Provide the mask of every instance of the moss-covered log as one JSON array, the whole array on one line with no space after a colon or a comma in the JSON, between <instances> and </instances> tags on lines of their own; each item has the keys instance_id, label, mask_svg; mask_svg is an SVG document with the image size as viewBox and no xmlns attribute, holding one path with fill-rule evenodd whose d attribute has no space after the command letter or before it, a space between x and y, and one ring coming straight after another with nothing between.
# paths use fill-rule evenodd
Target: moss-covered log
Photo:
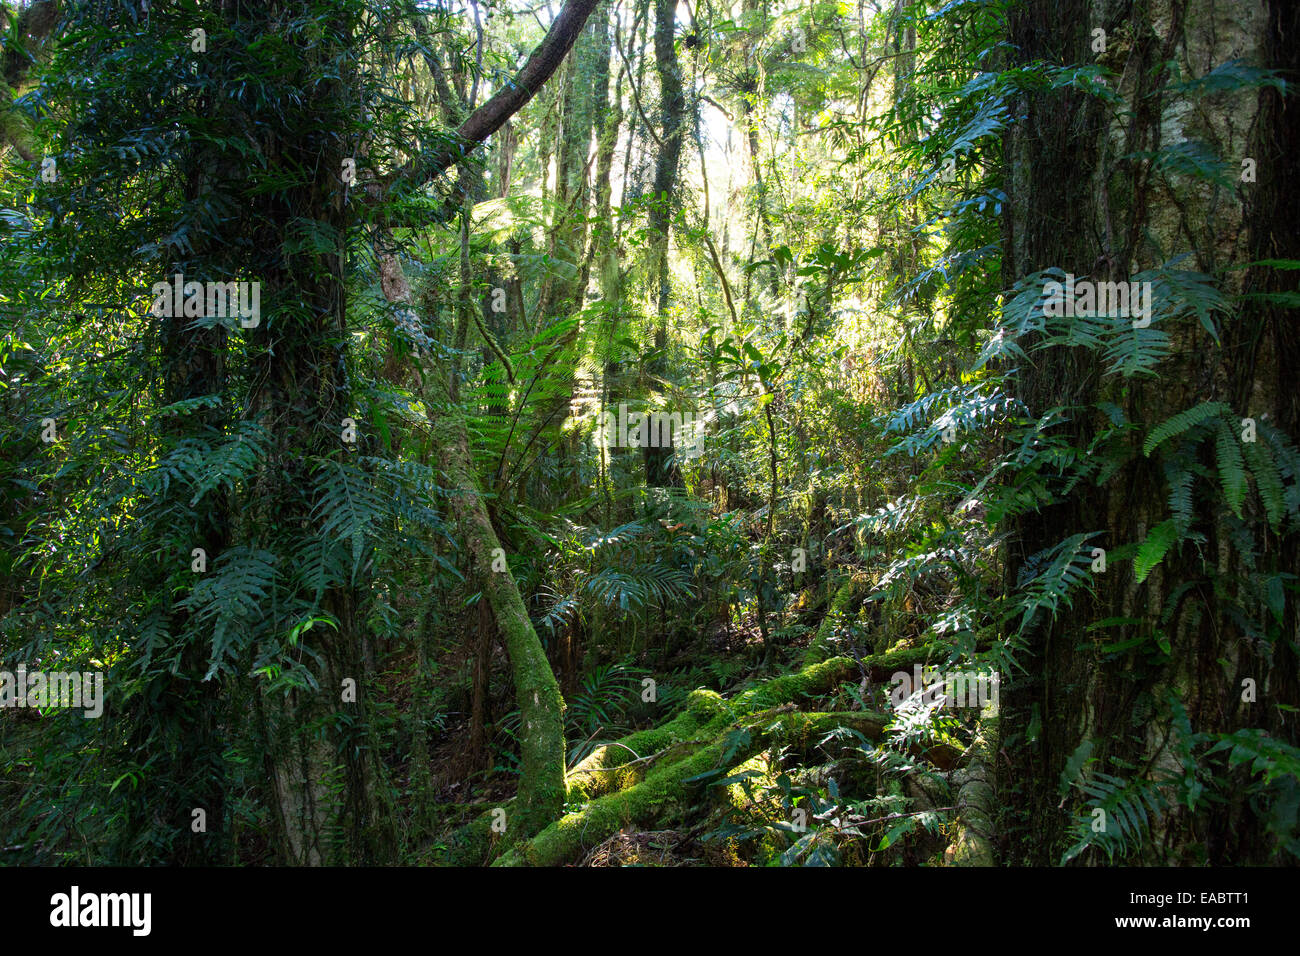
<instances>
[{"instance_id":1,"label":"moss-covered log","mask_svg":"<svg viewBox=\"0 0 1300 956\"><path fill-rule=\"evenodd\" d=\"M820 737L840 727L850 727L869 739L879 739L891 719L890 715L870 712L839 712L811 713L773 708L727 724L717 737L682 759L653 768L642 781L628 789L608 794L557 821L525 844L518 845L493 864L504 866L555 866L569 863L625 826L648 826L688 807L696 791L688 781L714 770L746 761L771 744L809 747ZM952 748L941 746L928 749L924 754L950 766L959 755ZM726 731L747 730L749 738L739 738Z\"/></svg>"},{"instance_id":2,"label":"moss-covered log","mask_svg":"<svg viewBox=\"0 0 1300 956\"><path fill-rule=\"evenodd\" d=\"M825 693L855 674L856 666L850 658L834 658L796 673L776 678L745 691L728 702L712 691L698 689L689 695L686 708L671 720L657 727L635 733L616 742L599 747L568 774L569 802L588 799L636 784L645 778L655 763L682 757L682 748L697 749L733 724L738 717L767 708L795 702L799 697Z\"/></svg>"},{"instance_id":3,"label":"moss-covered log","mask_svg":"<svg viewBox=\"0 0 1300 956\"><path fill-rule=\"evenodd\" d=\"M936 644L864 657L859 663L842 656L811 665L801 672L776 678L740 694L733 701L725 701L715 693L702 689L691 692L685 709L666 723L599 747L568 773L569 802L588 799L636 784L646 777L653 763L682 756L678 747L689 746L693 741L696 748L733 722L738 715L797 701L798 697L826 693L839 683L865 671L873 682L884 682L896 671L910 669L913 665L931 663L943 652Z\"/></svg>"},{"instance_id":4,"label":"moss-covered log","mask_svg":"<svg viewBox=\"0 0 1300 956\"><path fill-rule=\"evenodd\" d=\"M651 823L682 807L691 790L683 781L728 763L743 762L774 740L802 746L843 726L854 730L869 740L880 740L892 716L868 711L802 712L792 708L806 699L826 694L865 671L873 682L886 680L889 674L938 659L942 651L936 644L862 658L835 657L752 687L727 700L704 688L691 693L683 710L664 723L597 748L567 774L568 804L587 802L582 810L570 813L528 842L506 840L492 833L490 811L456 833L449 861L463 865L487 862L499 848L515 844L498 862L504 865L555 865L566 862L625 826ZM947 744L917 745L910 751L942 770L951 770L961 761L961 752ZM750 743L738 749L729 738L731 730L750 729Z\"/></svg>"},{"instance_id":5,"label":"moss-covered log","mask_svg":"<svg viewBox=\"0 0 1300 956\"><path fill-rule=\"evenodd\" d=\"M686 707L672 719L658 726L634 733L617 741L598 747L570 771L567 778L569 802L586 800L634 785L643 779L656 761L680 755L681 749L700 742L700 737L720 717L729 714L725 704L716 693L699 688L688 696Z\"/></svg>"},{"instance_id":6,"label":"moss-covered log","mask_svg":"<svg viewBox=\"0 0 1300 956\"><path fill-rule=\"evenodd\" d=\"M994 849L996 802L994 786L994 771L998 742L998 722L996 716L983 719L970 750L971 759L968 766L962 770L957 793L958 813L954 837L945 854L945 863L954 866L993 866L996 862Z\"/></svg>"},{"instance_id":7,"label":"moss-covered log","mask_svg":"<svg viewBox=\"0 0 1300 956\"><path fill-rule=\"evenodd\" d=\"M809 713L787 708L802 697L824 694L859 672L859 663L847 658L833 658L796 673L776 678L726 701L708 692L695 692L685 710L665 724L598 749L570 774L570 799L590 799L582 809L563 817L526 843L518 844L496 862L500 865L562 865L626 826L648 825L686 808L693 791L689 779L746 760L773 742L803 746L840 727L849 727L870 740L880 740L892 716L866 711ZM942 745L916 749L917 754L946 769L955 765L960 755L954 748ZM913 659L915 651L872 657L862 663L868 668L894 666ZM731 731L748 730L748 738L738 738Z\"/></svg>"},{"instance_id":8,"label":"moss-covered log","mask_svg":"<svg viewBox=\"0 0 1300 956\"><path fill-rule=\"evenodd\" d=\"M579 811L565 816L528 842L504 855L493 865L514 866L523 865L546 866L562 865L576 858L585 850L603 841L624 826L644 825L682 809L694 789L686 781L730 763L746 760L773 741L800 739L824 726L817 718L829 716L806 714L795 711L777 712L769 711L736 723L735 729L747 729L750 735L747 742L740 743L727 734L721 734L685 758L654 768L643 781L628 789L609 794L592 801ZM888 718L879 716L882 725Z\"/></svg>"}]
</instances>

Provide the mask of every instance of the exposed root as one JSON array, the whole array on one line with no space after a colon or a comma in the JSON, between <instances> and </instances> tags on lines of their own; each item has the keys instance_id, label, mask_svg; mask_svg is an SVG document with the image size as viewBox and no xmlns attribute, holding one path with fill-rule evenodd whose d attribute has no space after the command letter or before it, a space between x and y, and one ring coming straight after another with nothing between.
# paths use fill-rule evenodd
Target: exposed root
<instances>
[{"instance_id":1,"label":"exposed root","mask_svg":"<svg viewBox=\"0 0 1300 956\"><path fill-rule=\"evenodd\" d=\"M621 830L593 849L582 859L580 865L584 867L599 867L637 865L649 865L665 867L685 866L689 862L676 857L674 852L683 835L673 830L644 831L638 832Z\"/></svg>"},{"instance_id":2,"label":"exposed root","mask_svg":"<svg viewBox=\"0 0 1300 956\"><path fill-rule=\"evenodd\" d=\"M874 681L886 680L890 672L933 659L939 649L929 646L870 656L859 661L839 656L810 666L801 671L775 678L726 700L714 692L702 689L692 692L683 711L660 726L635 733L598 748L569 772L567 780L568 804L585 803L581 810L570 812L524 842L500 838L490 830L490 812L459 831L451 858L456 863L480 863L505 850L495 865L563 865L582 858L586 852L624 830L646 830L690 808L699 788L689 780L722 767L742 763L774 743L812 748L820 737L845 726L874 741L881 740L892 716L868 711L806 712L796 709L805 698L822 696L865 672ZM913 754L946 771L956 766L962 753L947 744L912 747Z\"/></svg>"},{"instance_id":3,"label":"exposed root","mask_svg":"<svg viewBox=\"0 0 1300 956\"><path fill-rule=\"evenodd\" d=\"M998 718L985 718L981 723L974 742L970 749L970 763L961 772L962 779L958 787L956 832L952 842L945 852L945 863L954 866L993 866L997 860L994 851L996 800L993 784L993 771L998 739Z\"/></svg>"}]
</instances>

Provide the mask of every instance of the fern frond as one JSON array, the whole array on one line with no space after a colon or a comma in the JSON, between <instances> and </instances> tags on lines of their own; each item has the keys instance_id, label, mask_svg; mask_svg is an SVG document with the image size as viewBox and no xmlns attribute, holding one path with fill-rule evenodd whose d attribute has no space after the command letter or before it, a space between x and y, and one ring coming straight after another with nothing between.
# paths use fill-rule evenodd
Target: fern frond
<instances>
[{"instance_id":1,"label":"fern frond","mask_svg":"<svg viewBox=\"0 0 1300 956\"><path fill-rule=\"evenodd\" d=\"M1171 519L1162 522L1153 528L1139 547L1138 553L1135 558L1135 576L1138 583L1143 582L1152 570L1158 565L1169 550L1182 536L1175 521Z\"/></svg>"},{"instance_id":2,"label":"fern frond","mask_svg":"<svg viewBox=\"0 0 1300 956\"><path fill-rule=\"evenodd\" d=\"M1282 473L1273 457L1269 447L1265 442L1243 442L1242 450L1248 463L1267 516L1270 527L1276 532L1280 532L1285 515L1285 490Z\"/></svg>"},{"instance_id":3,"label":"fern frond","mask_svg":"<svg viewBox=\"0 0 1300 956\"><path fill-rule=\"evenodd\" d=\"M176 605L193 613L199 625L211 628L210 664L204 680L216 674L226 659L248 644L261 624L270 618L268 603L276 581L278 559L270 552L245 546L228 548L215 558L212 569L198 580L192 592Z\"/></svg>"},{"instance_id":4,"label":"fern frond","mask_svg":"<svg viewBox=\"0 0 1300 956\"><path fill-rule=\"evenodd\" d=\"M1216 417L1230 414L1231 410L1225 403L1206 401L1173 416L1153 429L1144 442L1143 453L1148 456L1165 441L1182 434L1197 425Z\"/></svg>"},{"instance_id":5,"label":"fern frond","mask_svg":"<svg viewBox=\"0 0 1300 956\"><path fill-rule=\"evenodd\" d=\"M1229 507L1238 518L1242 518L1242 509L1247 489L1247 481L1244 462L1240 445L1237 437L1224 420L1220 419L1217 431L1216 452L1220 482Z\"/></svg>"}]
</instances>

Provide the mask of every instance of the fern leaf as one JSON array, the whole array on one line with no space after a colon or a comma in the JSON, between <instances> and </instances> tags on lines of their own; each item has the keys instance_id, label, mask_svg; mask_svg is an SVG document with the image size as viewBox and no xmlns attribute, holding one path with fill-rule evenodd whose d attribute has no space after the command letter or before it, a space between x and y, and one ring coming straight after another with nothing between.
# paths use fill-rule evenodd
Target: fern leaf
<instances>
[{"instance_id":1,"label":"fern leaf","mask_svg":"<svg viewBox=\"0 0 1300 956\"><path fill-rule=\"evenodd\" d=\"M1221 486L1230 509L1238 518L1242 518L1242 506L1244 502L1247 488L1245 465L1239 443L1235 435L1224 420L1220 420L1217 435L1216 452Z\"/></svg>"},{"instance_id":2,"label":"fern leaf","mask_svg":"<svg viewBox=\"0 0 1300 956\"><path fill-rule=\"evenodd\" d=\"M1144 455L1149 456L1153 450L1166 441L1183 433L1195 426L1218 415L1226 415L1231 410L1222 402L1203 402L1198 405L1177 414L1157 426L1146 439L1143 448Z\"/></svg>"},{"instance_id":3,"label":"fern leaf","mask_svg":"<svg viewBox=\"0 0 1300 956\"><path fill-rule=\"evenodd\" d=\"M1170 519L1163 522L1153 528L1139 548L1135 561L1136 580L1139 584L1144 581L1154 567L1158 565L1168 551L1181 537L1174 520Z\"/></svg>"},{"instance_id":4,"label":"fern leaf","mask_svg":"<svg viewBox=\"0 0 1300 956\"><path fill-rule=\"evenodd\" d=\"M1265 509L1270 527L1276 532L1280 530L1285 513L1285 493L1282 474L1266 443L1256 441L1244 443L1242 449L1249 464L1256 486Z\"/></svg>"}]
</instances>

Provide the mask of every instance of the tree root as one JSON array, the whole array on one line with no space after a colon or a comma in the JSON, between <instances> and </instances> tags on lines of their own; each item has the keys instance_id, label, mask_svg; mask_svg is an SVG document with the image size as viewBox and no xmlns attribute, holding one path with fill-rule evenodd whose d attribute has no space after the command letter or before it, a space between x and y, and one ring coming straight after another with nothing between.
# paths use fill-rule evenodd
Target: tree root
<instances>
[{"instance_id":1,"label":"tree root","mask_svg":"<svg viewBox=\"0 0 1300 956\"><path fill-rule=\"evenodd\" d=\"M864 711L807 713L794 709L797 697L826 693L858 671L859 664L847 658L834 658L800 672L775 679L726 701L709 692L696 691L684 712L659 728L634 734L615 745L601 747L570 773L570 798L589 800L581 810L564 816L527 842L517 844L493 865L556 866L571 862L624 827L649 825L687 807L695 788L690 779L743 762L773 744L808 746L837 728L849 727L871 740L881 739L891 715ZM940 745L917 749L918 755L945 769L955 765L961 754L950 746ZM868 659L863 665L895 666L897 655L879 655L880 660Z\"/></svg>"},{"instance_id":2,"label":"tree root","mask_svg":"<svg viewBox=\"0 0 1300 956\"><path fill-rule=\"evenodd\" d=\"M823 695L864 672L875 682L887 680L890 673L932 660L942 650L935 644L862 658L836 657L765 682L727 700L711 690L699 689L689 694L685 709L664 723L599 747L567 773L567 804L586 804L580 811L567 814L524 842L492 831L492 810L462 828L453 838L449 861L461 865L481 864L505 850L496 865L560 865L575 859L625 826L649 824L684 806L694 788L686 780L722 766L742 763L772 743L810 745L837 728L848 727L869 740L880 740L892 716L868 711L805 712L795 709L803 698ZM946 744L912 747L910 752L943 770L955 768L963 754ZM739 747L737 731L748 731L749 740ZM509 821L511 801L502 806Z\"/></svg>"}]
</instances>

